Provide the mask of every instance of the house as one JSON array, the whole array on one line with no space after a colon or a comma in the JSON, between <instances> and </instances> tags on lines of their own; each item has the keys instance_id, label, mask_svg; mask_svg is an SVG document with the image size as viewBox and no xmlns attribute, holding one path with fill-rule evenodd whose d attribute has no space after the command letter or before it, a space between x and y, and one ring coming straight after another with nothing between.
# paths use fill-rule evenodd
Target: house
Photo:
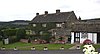
<instances>
[{"instance_id":1,"label":"house","mask_svg":"<svg viewBox=\"0 0 100 54\"><path fill-rule=\"evenodd\" d=\"M74 12L75 11L64 12L60 12L60 10L56 10L56 13L54 13L48 14L48 11L45 11L44 14L39 15L39 13L36 13L36 15L32 20L30 24L32 26L31 28L33 35L38 35L38 36L44 33L45 31L50 32L51 32L51 36L53 36L57 39L64 39L62 40L66 43L72 43L70 44L79 43L83 43L86 39L90 39L94 44L100 43L100 18L93 19L81 20L81 18L80 16L78 20ZM53 42L58 43L60 42L57 40Z\"/></svg>"},{"instance_id":2,"label":"house","mask_svg":"<svg viewBox=\"0 0 100 54\"><path fill-rule=\"evenodd\" d=\"M54 13L48 14L48 11L45 11L44 14L40 15L38 14L40 13L36 13L36 15L32 20L30 24L31 24L32 28L31 28L33 32L33 35L40 35L44 33L45 31L50 32L51 32L51 36L55 36L55 38L60 38L58 37L64 36L65 37L64 41L66 42L70 42L70 36L71 28L71 24L77 21L78 21L78 20L74 12L75 11L64 12L60 12L60 10L56 10L56 13ZM55 41L58 42L60 41Z\"/></svg>"}]
</instances>

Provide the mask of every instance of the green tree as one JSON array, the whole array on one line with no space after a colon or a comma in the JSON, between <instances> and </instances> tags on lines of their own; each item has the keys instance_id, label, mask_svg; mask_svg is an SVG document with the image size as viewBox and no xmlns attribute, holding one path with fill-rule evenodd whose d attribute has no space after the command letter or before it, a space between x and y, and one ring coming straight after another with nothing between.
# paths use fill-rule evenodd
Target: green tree
<instances>
[{"instance_id":1,"label":"green tree","mask_svg":"<svg viewBox=\"0 0 100 54\"><path fill-rule=\"evenodd\" d=\"M7 36L15 36L16 32L16 29L5 29L3 30L2 30L6 37Z\"/></svg>"},{"instance_id":2,"label":"green tree","mask_svg":"<svg viewBox=\"0 0 100 54\"><path fill-rule=\"evenodd\" d=\"M26 34L26 33L25 29L18 29L16 33L17 38L18 42L19 40L25 38Z\"/></svg>"},{"instance_id":3,"label":"green tree","mask_svg":"<svg viewBox=\"0 0 100 54\"><path fill-rule=\"evenodd\" d=\"M0 41L1 41L3 36L5 35L3 33L0 29Z\"/></svg>"}]
</instances>

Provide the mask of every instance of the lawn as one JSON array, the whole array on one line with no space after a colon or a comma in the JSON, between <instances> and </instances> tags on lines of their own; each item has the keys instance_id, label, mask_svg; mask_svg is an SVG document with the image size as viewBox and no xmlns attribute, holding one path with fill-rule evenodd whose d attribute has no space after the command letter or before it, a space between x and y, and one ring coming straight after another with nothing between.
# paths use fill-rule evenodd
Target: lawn
<instances>
[{"instance_id":1,"label":"lawn","mask_svg":"<svg viewBox=\"0 0 100 54\"><path fill-rule=\"evenodd\" d=\"M35 47L37 51L38 50L43 50L44 47L48 47L49 50L59 50L61 46L62 48L62 46L66 49L68 49L74 45L70 44L36 44L26 43L18 42L11 44L6 45L2 45L0 41L0 47L5 47L6 49L10 49L9 50L14 48L15 47L16 47L20 50L30 50L32 48L30 47Z\"/></svg>"},{"instance_id":2,"label":"lawn","mask_svg":"<svg viewBox=\"0 0 100 54\"><path fill-rule=\"evenodd\" d=\"M93 45L97 50L99 48L100 50L100 44L95 44Z\"/></svg>"},{"instance_id":3,"label":"lawn","mask_svg":"<svg viewBox=\"0 0 100 54\"><path fill-rule=\"evenodd\" d=\"M100 49L100 44L93 44L93 45L96 49ZM81 49L83 49L83 46L85 45L81 45Z\"/></svg>"},{"instance_id":4,"label":"lawn","mask_svg":"<svg viewBox=\"0 0 100 54\"><path fill-rule=\"evenodd\" d=\"M0 47L3 45L1 41L0 42Z\"/></svg>"}]
</instances>

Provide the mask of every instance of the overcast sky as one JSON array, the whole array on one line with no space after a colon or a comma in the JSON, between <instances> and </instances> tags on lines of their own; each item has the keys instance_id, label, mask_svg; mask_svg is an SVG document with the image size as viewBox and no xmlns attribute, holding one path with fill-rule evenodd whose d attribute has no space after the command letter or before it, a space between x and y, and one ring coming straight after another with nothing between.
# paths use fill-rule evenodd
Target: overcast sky
<instances>
[{"instance_id":1,"label":"overcast sky","mask_svg":"<svg viewBox=\"0 0 100 54\"><path fill-rule=\"evenodd\" d=\"M77 17L79 17L79 16L83 19L99 18L100 18L100 0L0 0L0 21L5 21L20 20L32 20L35 16L37 12L41 14L44 14L44 11L48 11L50 13L55 13L56 11L54 10L59 9L62 11L60 12L74 11Z\"/></svg>"}]
</instances>

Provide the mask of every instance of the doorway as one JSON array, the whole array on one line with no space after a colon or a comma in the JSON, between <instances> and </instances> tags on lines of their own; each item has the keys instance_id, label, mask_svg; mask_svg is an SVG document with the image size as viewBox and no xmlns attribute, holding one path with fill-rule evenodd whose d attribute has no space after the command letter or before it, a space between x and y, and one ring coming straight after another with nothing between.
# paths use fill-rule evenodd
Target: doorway
<instances>
[{"instance_id":1,"label":"doorway","mask_svg":"<svg viewBox=\"0 0 100 54\"><path fill-rule=\"evenodd\" d=\"M97 33L97 43L100 43L100 33Z\"/></svg>"}]
</instances>

